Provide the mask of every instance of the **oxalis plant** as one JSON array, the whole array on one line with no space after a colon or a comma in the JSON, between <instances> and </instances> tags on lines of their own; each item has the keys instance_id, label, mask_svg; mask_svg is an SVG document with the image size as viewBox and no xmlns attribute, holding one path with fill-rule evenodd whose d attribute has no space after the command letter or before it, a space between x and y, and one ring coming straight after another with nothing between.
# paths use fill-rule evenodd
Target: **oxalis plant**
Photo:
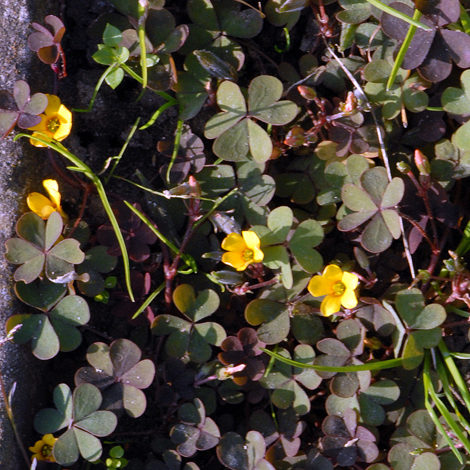
<instances>
[{"instance_id":1,"label":"oxalis plant","mask_svg":"<svg viewBox=\"0 0 470 470\"><path fill-rule=\"evenodd\" d=\"M195 0L173 2L109 0L87 30L89 55L76 63L90 63L97 80L86 95L69 96L63 84L77 72L66 71L67 42L77 31L65 19L49 15L30 32L29 47L55 74L55 90L35 90L33 77L18 81L11 90L0 90L0 134L2 139L19 127L14 139L28 139L39 159L49 158L48 177L25 198L29 211L21 215L3 253L12 267L12 288L25 307L7 319L5 341L27 345L38 359L67 363L67 371L56 367L45 378L50 394L30 424L38 434L36 442L22 442L14 420L13 390L6 390L0 377L1 394L27 468L39 468L40 460L52 468L160 470L230 469L235 470L331 470L335 468L374 470L462 470L470 467L470 394L467 378L470 272L467 268L470 234L466 178L470 175L468 47L470 23L465 2L362 2ZM122 113L114 138L123 144L114 157L90 158L74 141L86 141L85 115L108 122L107 108L134 92L130 113ZM23 377L16 387L31 386Z\"/></svg>"}]
</instances>

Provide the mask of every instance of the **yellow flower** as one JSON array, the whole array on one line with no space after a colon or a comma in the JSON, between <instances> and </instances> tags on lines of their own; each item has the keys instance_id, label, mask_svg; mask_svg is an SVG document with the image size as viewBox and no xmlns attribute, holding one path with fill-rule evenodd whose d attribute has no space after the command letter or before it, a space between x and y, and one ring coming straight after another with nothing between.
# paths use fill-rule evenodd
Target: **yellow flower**
<instances>
[{"instance_id":1,"label":"yellow flower","mask_svg":"<svg viewBox=\"0 0 470 470\"><path fill-rule=\"evenodd\" d=\"M328 265L321 275L314 276L310 281L308 287L309 292L315 297L326 296L323 300L320 307L321 313L325 316L329 316L340 311L341 304L345 308L350 309L356 307L358 302L354 291L358 284L358 277L352 273L344 272L337 265Z\"/></svg>"},{"instance_id":2,"label":"yellow flower","mask_svg":"<svg viewBox=\"0 0 470 470\"><path fill-rule=\"evenodd\" d=\"M29 449L33 454L31 460L35 458L39 461L40 460L45 460L51 462L55 462L55 460L52 452L54 444L58 440L51 434L45 434L41 440L37 441L33 447L29 447Z\"/></svg>"},{"instance_id":3,"label":"yellow flower","mask_svg":"<svg viewBox=\"0 0 470 470\"><path fill-rule=\"evenodd\" d=\"M249 231L242 231L242 235L234 232L228 235L222 242L221 247L228 252L223 254L222 258L222 262L234 268L238 271L243 271L252 263L258 263L262 261L264 257L264 253L260 250L260 241L255 232Z\"/></svg>"},{"instance_id":4,"label":"yellow flower","mask_svg":"<svg viewBox=\"0 0 470 470\"><path fill-rule=\"evenodd\" d=\"M32 193L27 196L27 204L29 208L43 219L47 220L52 212L58 211L66 222L69 219L61 207L61 193L60 195L58 184L56 180L49 179L42 182L49 195L50 199L39 193L35 192Z\"/></svg>"},{"instance_id":5,"label":"yellow flower","mask_svg":"<svg viewBox=\"0 0 470 470\"><path fill-rule=\"evenodd\" d=\"M50 141L53 139L57 141L61 141L67 137L70 133L72 125L72 113L61 103L59 98L55 95L46 94L48 101L48 105L43 114L40 115L41 121L39 124L28 129L38 132L33 132L32 136L42 138L45 140ZM31 144L37 147L45 147L45 145L39 142L30 139Z\"/></svg>"}]
</instances>

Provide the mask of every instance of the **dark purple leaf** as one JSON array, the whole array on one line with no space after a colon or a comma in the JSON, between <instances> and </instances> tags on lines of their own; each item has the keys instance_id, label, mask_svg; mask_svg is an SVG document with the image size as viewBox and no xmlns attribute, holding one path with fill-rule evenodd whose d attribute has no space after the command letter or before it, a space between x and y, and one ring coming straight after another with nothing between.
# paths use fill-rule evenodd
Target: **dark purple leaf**
<instances>
[{"instance_id":1,"label":"dark purple leaf","mask_svg":"<svg viewBox=\"0 0 470 470\"><path fill-rule=\"evenodd\" d=\"M76 372L74 380L77 386L84 383L90 383L94 385L102 390L108 387L115 382L115 378L109 375L105 372L101 370L98 370L93 367L82 367Z\"/></svg>"},{"instance_id":2,"label":"dark purple leaf","mask_svg":"<svg viewBox=\"0 0 470 470\"><path fill-rule=\"evenodd\" d=\"M32 25L34 29L47 36L52 36L51 32L45 27L35 22L33 22Z\"/></svg>"},{"instance_id":3,"label":"dark purple leaf","mask_svg":"<svg viewBox=\"0 0 470 470\"><path fill-rule=\"evenodd\" d=\"M447 46L441 34L441 31L438 31L435 37L431 47L426 57L418 69L418 71L422 77L431 82L440 82L450 75L452 68L451 56Z\"/></svg>"},{"instance_id":4,"label":"dark purple leaf","mask_svg":"<svg viewBox=\"0 0 470 470\"><path fill-rule=\"evenodd\" d=\"M408 49L403 62L402 67L410 70L419 66L423 61L428 53L434 38L435 32L434 25L428 18L421 18L420 21L428 26L432 27L432 31L426 31L418 27ZM403 41L409 29L409 25L402 20L384 12L381 19L382 29L387 36ZM389 5L395 9L412 17L414 9L400 2L394 2Z\"/></svg>"},{"instance_id":5,"label":"dark purple leaf","mask_svg":"<svg viewBox=\"0 0 470 470\"><path fill-rule=\"evenodd\" d=\"M24 114L24 113L20 115L20 116L17 123L18 126L23 129L28 129L37 125L41 122L41 117L39 116L28 114Z\"/></svg>"},{"instance_id":6,"label":"dark purple leaf","mask_svg":"<svg viewBox=\"0 0 470 470\"><path fill-rule=\"evenodd\" d=\"M5 90L0 90L0 110L18 110L16 103L12 95L12 94Z\"/></svg>"},{"instance_id":7,"label":"dark purple leaf","mask_svg":"<svg viewBox=\"0 0 470 470\"><path fill-rule=\"evenodd\" d=\"M460 13L460 4L459 0L415 0L416 8L422 13L428 17L439 27L455 22L459 19Z\"/></svg>"},{"instance_id":8,"label":"dark purple leaf","mask_svg":"<svg viewBox=\"0 0 470 470\"><path fill-rule=\"evenodd\" d=\"M335 415L331 415L326 417L322 424L322 430L325 435L329 436L338 437L350 438L352 437L347 427L343 418L339 416Z\"/></svg>"},{"instance_id":9,"label":"dark purple leaf","mask_svg":"<svg viewBox=\"0 0 470 470\"><path fill-rule=\"evenodd\" d=\"M23 109L23 112L34 115L38 115L44 112L48 104L48 100L46 95L42 93L35 93L28 102Z\"/></svg>"},{"instance_id":10,"label":"dark purple leaf","mask_svg":"<svg viewBox=\"0 0 470 470\"><path fill-rule=\"evenodd\" d=\"M0 138L2 139L12 131L17 121L19 114L18 112L4 112L0 110Z\"/></svg>"},{"instance_id":11,"label":"dark purple leaf","mask_svg":"<svg viewBox=\"0 0 470 470\"><path fill-rule=\"evenodd\" d=\"M449 30L447 29L442 29L440 32L442 36L444 41L447 45L449 49L449 53L452 59L459 67L464 68L470 68L470 36L467 34L460 31Z\"/></svg>"},{"instance_id":12,"label":"dark purple leaf","mask_svg":"<svg viewBox=\"0 0 470 470\"><path fill-rule=\"evenodd\" d=\"M446 125L443 119L444 112L424 111L423 112L410 115L410 123L413 123L412 129L417 131L419 138L426 142L435 142L443 137L446 131Z\"/></svg>"},{"instance_id":13,"label":"dark purple leaf","mask_svg":"<svg viewBox=\"0 0 470 470\"><path fill-rule=\"evenodd\" d=\"M31 50L37 53L41 48L46 47L52 46L54 44L53 37L42 33L43 32L33 32L28 38L28 44Z\"/></svg>"},{"instance_id":14,"label":"dark purple leaf","mask_svg":"<svg viewBox=\"0 0 470 470\"><path fill-rule=\"evenodd\" d=\"M52 28L55 36L59 33L63 34L64 33L60 31L63 29L65 30L65 28L63 22L57 17L53 15L49 15L45 17L45 23L49 24Z\"/></svg>"},{"instance_id":15,"label":"dark purple leaf","mask_svg":"<svg viewBox=\"0 0 470 470\"><path fill-rule=\"evenodd\" d=\"M363 461L370 463L374 461L377 457L379 453L377 446L373 442L366 440L361 440L361 439L357 442L356 447L359 458Z\"/></svg>"},{"instance_id":16,"label":"dark purple leaf","mask_svg":"<svg viewBox=\"0 0 470 470\"><path fill-rule=\"evenodd\" d=\"M13 91L13 95L18 107L21 111L25 107L30 98L30 88L27 82L23 81L24 80L20 80L15 83Z\"/></svg>"}]
</instances>

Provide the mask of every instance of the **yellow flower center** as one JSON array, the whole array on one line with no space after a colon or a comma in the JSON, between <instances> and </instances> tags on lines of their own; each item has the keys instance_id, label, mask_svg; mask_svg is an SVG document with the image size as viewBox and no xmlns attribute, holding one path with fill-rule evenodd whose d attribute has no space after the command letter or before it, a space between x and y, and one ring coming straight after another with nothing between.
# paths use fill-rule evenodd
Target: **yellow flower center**
<instances>
[{"instance_id":1,"label":"yellow flower center","mask_svg":"<svg viewBox=\"0 0 470 470\"><path fill-rule=\"evenodd\" d=\"M254 256L254 254L253 250L249 249L245 249L243 253L243 259L245 262L248 261L252 261Z\"/></svg>"},{"instance_id":2,"label":"yellow flower center","mask_svg":"<svg viewBox=\"0 0 470 470\"><path fill-rule=\"evenodd\" d=\"M60 126L60 122L58 118L56 117L49 119L46 125L47 130L52 133L55 133L58 129Z\"/></svg>"},{"instance_id":3,"label":"yellow flower center","mask_svg":"<svg viewBox=\"0 0 470 470\"><path fill-rule=\"evenodd\" d=\"M343 282L339 281L333 285L333 295L336 296L342 296L344 293L346 289L346 287Z\"/></svg>"},{"instance_id":4,"label":"yellow flower center","mask_svg":"<svg viewBox=\"0 0 470 470\"><path fill-rule=\"evenodd\" d=\"M52 446L48 445L49 444L44 444L42 448L41 449L41 455L45 457L49 457L51 455L52 451Z\"/></svg>"}]
</instances>

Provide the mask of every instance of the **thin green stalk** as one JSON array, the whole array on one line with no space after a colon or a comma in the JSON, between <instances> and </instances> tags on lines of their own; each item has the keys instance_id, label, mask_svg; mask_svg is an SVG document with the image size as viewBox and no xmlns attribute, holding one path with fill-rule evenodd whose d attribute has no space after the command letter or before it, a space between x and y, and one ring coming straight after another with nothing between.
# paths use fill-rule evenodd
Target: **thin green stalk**
<instances>
[{"instance_id":1,"label":"thin green stalk","mask_svg":"<svg viewBox=\"0 0 470 470\"><path fill-rule=\"evenodd\" d=\"M138 317L163 290L165 287L165 282L163 282L156 290L149 295L145 301L141 306L135 313L132 318L132 320Z\"/></svg>"},{"instance_id":2,"label":"thin green stalk","mask_svg":"<svg viewBox=\"0 0 470 470\"><path fill-rule=\"evenodd\" d=\"M213 207L202 217L194 224L193 229L196 230L222 203L232 195L237 192L238 192L238 188L234 188L228 193L222 197L218 197L215 201L211 201L213 202Z\"/></svg>"},{"instance_id":3,"label":"thin green stalk","mask_svg":"<svg viewBox=\"0 0 470 470\"><path fill-rule=\"evenodd\" d=\"M438 346L443 358L444 362L454 381L460 394L464 401L467 409L470 409L470 395L468 387L458 369L448 349L443 340L441 340Z\"/></svg>"},{"instance_id":4,"label":"thin green stalk","mask_svg":"<svg viewBox=\"0 0 470 470\"><path fill-rule=\"evenodd\" d=\"M166 176L166 180L169 185L170 183L170 176L171 170L173 166L179 151L181 136L183 131L183 127L184 121L180 119L179 118L177 125L177 126L174 143L173 151L170 163L167 170Z\"/></svg>"},{"instance_id":5,"label":"thin green stalk","mask_svg":"<svg viewBox=\"0 0 470 470\"><path fill-rule=\"evenodd\" d=\"M313 369L313 370L329 372L350 372L367 371L388 369L402 366L402 360L401 358L375 362L365 364L348 366L339 366L335 367L331 366L324 366L308 364L303 363L286 358L276 353L265 348L259 348L264 352L275 359L295 367Z\"/></svg>"},{"instance_id":6,"label":"thin green stalk","mask_svg":"<svg viewBox=\"0 0 470 470\"><path fill-rule=\"evenodd\" d=\"M430 27L421 23L415 19L410 17L407 15L383 3L379 0L367 0L369 3L382 11L400 19L410 24L430 32L431 28Z\"/></svg>"},{"instance_id":7,"label":"thin green stalk","mask_svg":"<svg viewBox=\"0 0 470 470\"><path fill-rule=\"evenodd\" d=\"M423 373L424 396L425 402L425 406L436 427L440 432L450 448L461 463L463 463L462 455L458 451L440 421L438 416L429 400L430 396L451 429L455 432L458 437L460 433L464 437L462 432L458 427L449 412L435 392L430 375L430 352L426 350ZM464 445L466 444L462 441Z\"/></svg>"},{"instance_id":8,"label":"thin green stalk","mask_svg":"<svg viewBox=\"0 0 470 470\"><path fill-rule=\"evenodd\" d=\"M189 255L180 252L180 250L159 231L151 222L148 218L134 207L128 202L124 201L127 206L142 220L157 237L160 241L164 243L175 255L180 255L185 264L191 268L193 272L197 272L197 267L195 263L194 258Z\"/></svg>"},{"instance_id":9,"label":"thin green stalk","mask_svg":"<svg viewBox=\"0 0 470 470\"><path fill-rule=\"evenodd\" d=\"M72 111L77 112L91 112L92 109L98 92L103 82L106 78L119 64L116 63L109 66L99 79L96 85L90 102L87 108L85 109L81 109L73 108Z\"/></svg>"},{"instance_id":10,"label":"thin green stalk","mask_svg":"<svg viewBox=\"0 0 470 470\"><path fill-rule=\"evenodd\" d=\"M470 248L470 221L469 221L466 226L464 230L462 239L456 250L456 254L459 256L462 256L466 254Z\"/></svg>"},{"instance_id":11,"label":"thin green stalk","mask_svg":"<svg viewBox=\"0 0 470 470\"><path fill-rule=\"evenodd\" d=\"M19 133L14 139L15 141L20 138L25 137L42 143L45 147L50 147L70 161L76 166L67 168L73 171L81 172L91 180L95 186L106 213L114 230L122 255L125 272L125 280L130 299L134 302L134 296L132 290L130 279L130 266L128 254L124 239L121 232L118 222L113 212L105 191L103 184L97 175L84 163L77 157L70 152L61 144L24 133Z\"/></svg>"},{"instance_id":12,"label":"thin green stalk","mask_svg":"<svg viewBox=\"0 0 470 470\"><path fill-rule=\"evenodd\" d=\"M470 34L470 17L462 4L460 4L460 21L464 30L465 33Z\"/></svg>"},{"instance_id":13,"label":"thin green stalk","mask_svg":"<svg viewBox=\"0 0 470 470\"><path fill-rule=\"evenodd\" d=\"M458 418L460 423L468 433L469 431L469 425L461 413L455 400L452 392L447 370L443 362L442 357L436 354L436 368L439 378L441 382L444 393L449 403L452 407Z\"/></svg>"},{"instance_id":14,"label":"thin green stalk","mask_svg":"<svg viewBox=\"0 0 470 470\"><path fill-rule=\"evenodd\" d=\"M143 130L146 129L155 123L155 122L165 110L169 108L174 105L178 104L177 100L173 99L171 100L173 101L169 101L163 104L152 116L148 122L139 128L139 130Z\"/></svg>"},{"instance_id":15,"label":"thin green stalk","mask_svg":"<svg viewBox=\"0 0 470 470\"><path fill-rule=\"evenodd\" d=\"M145 32L145 23L147 14L144 2L137 2L138 7L138 16L139 14L138 23L138 32L140 47L141 57L140 64L141 62L142 78L142 87L144 91L147 86L148 77L147 76L147 60L146 55Z\"/></svg>"},{"instance_id":16,"label":"thin green stalk","mask_svg":"<svg viewBox=\"0 0 470 470\"><path fill-rule=\"evenodd\" d=\"M410 25L408 31L404 40L397 55L393 66L392 71L388 80L386 88L387 92L391 88L393 84L404 59L405 55L409 48L411 42L415 34L417 27L413 25ZM421 16L421 12L417 9L414 12L413 19L419 20Z\"/></svg>"},{"instance_id":17,"label":"thin green stalk","mask_svg":"<svg viewBox=\"0 0 470 470\"><path fill-rule=\"evenodd\" d=\"M113 157L114 162L109 174L105 179L105 184L107 184L112 176L124 153L126 149L136 130L140 120L139 116L131 129L127 138L118 155L119 156Z\"/></svg>"}]
</instances>

